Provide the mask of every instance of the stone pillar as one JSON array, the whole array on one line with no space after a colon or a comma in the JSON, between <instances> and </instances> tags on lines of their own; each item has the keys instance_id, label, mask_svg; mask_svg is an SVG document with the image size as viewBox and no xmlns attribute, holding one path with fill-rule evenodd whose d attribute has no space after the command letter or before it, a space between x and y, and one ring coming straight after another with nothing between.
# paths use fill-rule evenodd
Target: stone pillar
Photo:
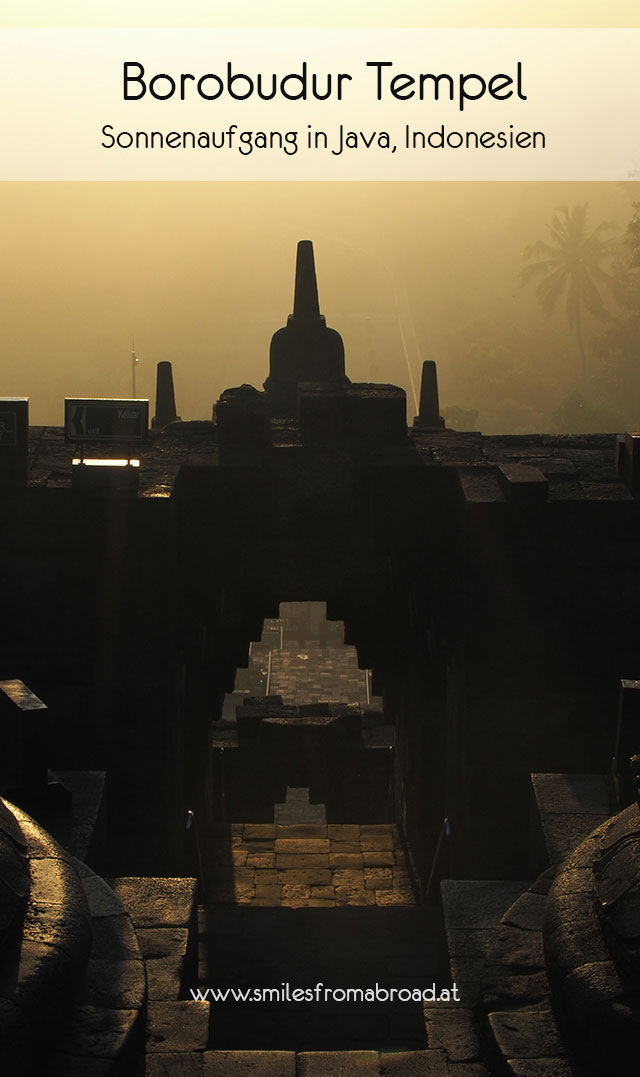
<instances>
[{"instance_id":1,"label":"stone pillar","mask_svg":"<svg viewBox=\"0 0 640 1077\"><path fill-rule=\"evenodd\" d=\"M446 425L439 413L439 399L436 362L430 360L423 361L418 421L421 426L429 428L443 429Z\"/></svg>"},{"instance_id":2,"label":"stone pillar","mask_svg":"<svg viewBox=\"0 0 640 1077\"><path fill-rule=\"evenodd\" d=\"M152 429L162 429L171 422L176 421L179 417L177 416L171 363L167 361L162 361L157 364L156 395L155 415L152 420Z\"/></svg>"}]
</instances>

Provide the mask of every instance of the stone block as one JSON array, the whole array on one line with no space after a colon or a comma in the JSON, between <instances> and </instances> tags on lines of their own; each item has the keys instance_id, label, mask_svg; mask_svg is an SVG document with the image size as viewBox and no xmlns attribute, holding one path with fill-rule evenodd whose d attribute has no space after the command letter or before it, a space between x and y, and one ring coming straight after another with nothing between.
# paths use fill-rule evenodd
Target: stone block
<instances>
[{"instance_id":1,"label":"stone block","mask_svg":"<svg viewBox=\"0 0 640 1077\"><path fill-rule=\"evenodd\" d=\"M98 1008L87 1005L78 1005L73 1008L68 1022L63 1026L57 1048L61 1054L92 1058L96 1057L113 1060L122 1053L131 1036L133 1027L139 1018L139 1011L135 1009L131 1010Z\"/></svg>"},{"instance_id":2,"label":"stone block","mask_svg":"<svg viewBox=\"0 0 640 1077\"><path fill-rule=\"evenodd\" d=\"M475 1005L480 993L480 988L483 982L483 975L485 964L483 959L450 956L450 964L451 982L456 985L462 1004L468 1006Z\"/></svg>"},{"instance_id":3,"label":"stone block","mask_svg":"<svg viewBox=\"0 0 640 1077\"><path fill-rule=\"evenodd\" d=\"M328 867L319 868L301 869L297 868L278 872L279 882L305 886L318 885L330 885L332 882L332 873Z\"/></svg>"},{"instance_id":4,"label":"stone block","mask_svg":"<svg viewBox=\"0 0 640 1077\"><path fill-rule=\"evenodd\" d=\"M243 838L245 842L252 842L258 840L274 840L276 836L276 828L274 824L245 824L243 830Z\"/></svg>"},{"instance_id":5,"label":"stone block","mask_svg":"<svg viewBox=\"0 0 640 1077\"><path fill-rule=\"evenodd\" d=\"M406 396L404 390L396 386L379 384L355 383L345 389L345 415L346 431L349 437L357 443L374 441L376 444L402 441L407 437L406 414Z\"/></svg>"},{"instance_id":6,"label":"stone block","mask_svg":"<svg viewBox=\"0 0 640 1077\"><path fill-rule=\"evenodd\" d=\"M89 962L85 975L81 999L89 1004L112 1009L126 1009L143 1008L146 992L145 968L141 959L131 960L96 959L92 958Z\"/></svg>"},{"instance_id":7,"label":"stone block","mask_svg":"<svg viewBox=\"0 0 640 1077\"><path fill-rule=\"evenodd\" d=\"M387 889L392 889L393 883L393 874L390 869L380 868L365 867L363 872L365 888L378 890Z\"/></svg>"},{"instance_id":8,"label":"stone block","mask_svg":"<svg viewBox=\"0 0 640 1077\"><path fill-rule=\"evenodd\" d=\"M139 957L142 953L140 946L140 941L135 932L130 917L124 913L118 916L96 918L92 922L93 941L90 955L94 958L124 959Z\"/></svg>"},{"instance_id":9,"label":"stone block","mask_svg":"<svg viewBox=\"0 0 640 1077\"><path fill-rule=\"evenodd\" d=\"M336 887L335 892L337 905L362 906L372 906L376 904L376 896L375 891L358 890L348 887ZM385 893L390 893L390 891L385 891Z\"/></svg>"},{"instance_id":10,"label":"stone block","mask_svg":"<svg viewBox=\"0 0 640 1077\"><path fill-rule=\"evenodd\" d=\"M329 865L332 870L341 869L358 869L362 870L365 862L361 853L330 853L329 858Z\"/></svg>"},{"instance_id":11,"label":"stone block","mask_svg":"<svg viewBox=\"0 0 640 1077\"><path fill-rule=\"evenodd\" d=\"M324 853L329 853L330 845L329 840L325 838L309 838L305 839L297 838L277 838L275 842L275 854Z\"/></svg>"},{"instance_id":12,"label":"stone block","mask_svg":"<svg viewBox=\"0 0 640 1077\"><path fill-rule=\"evenodd\" d=\"M640 835L629 835L628 839L619 846L608 850L605 855L598 858L594 865L594 892L599 903L603 909L609 908L612 914L616 911L611 907L618 904L622 901L627 908L640 906L637 882L640 877ZM624 933L633 936L640 936L640 924L637 930Z\"/></svg>"},{"instance_id":13,"label":"stone block","mask_svg":"<svg viewBox=\"0 0 640 1077\"><path fill-rule=\"evenodd\" d=\"M538 1058L563 1056L564 1050L554 1018L549 1010L532 1009L489 1013L488 1018L494 1041L502 1058Z\"/></svg>"},{"instance_id":14,"label":"stone block","mask_svg":"<svg viewBox=\"0 0 640 1077\"><path fill-rule=\"evenodd\" d=\"M280 870L287 869L298 869L329 868L329 858L328 854L317 853L309 854L284 854L276 854L276 868Z\"/></svg>"},{"instance_id":15,"label":"stone block","mask_svg":"<svg viewBox=\"0 0 640 1077\"><path fill-rule=\"evenodd\" d=\"M195 899L196 880L187 878L136 878L127 877L112 880L113 889L131 916L135 927L172 926L183 926L189 923L194 909Z\"/></svg>"},{"instance_id":16,"label":"stone block","mask_svg":"<svg viewBox=\"0 0 640 1077\"><path fill-rule=\"evenodd\" d=\"M527 891L515 901L505 914L503 918L503 923L531 931L541 931L547 899L545 895Z\"/></svg>"},{"instance_id":17,"label":"stone block","mask_svg":"<svg viewBox=\"0 0 640 1077\"><path fill-rule=\"evenodd\" d=\"M395 863L395 852L390 850L380 850L368 851L363 851L363 862L366 867L392 867Z\"/></svg>"},{"instance_id":18,"label":"stone block","mask_svg":"<svg viewBox=\"0 0 640 1077\"><path fill-rule=\"evenodd\" d=\"M453 1002L450 1006L425 1007L425 1011L427 1042L429 1047L442 1049L446 1052L448 1060L452 1062L472 1061L479 1058L480 1050L477 1030L474 1019L475 1010Z\"/></svg>"},{"instance_id":19,"label":"stone block","mask_svg":"<svg viewBox=\"0 0 640 1077\"><path fill-rule=\"evenodd\" d=\"M177 1000L181 992L183 968L183 959L179 956L171 956L169 957L150 959L145 962L147 975L148 993L149 1000L160 1001L170 1001Z\"/></svg>"},{"instance_id":20,"label":"stone block","mask_svg":"<svg viewBox=\"0 0 640 1077\"><path fill-rule=\"evenodd\" d=\"M274 885L280 884L284 881L282 872L278 872L275 868L275 860L273 868L256 868L255 873L255 886Z\"/></svg>"},{"instance_id":21,"label":"stone block","mask_svg":"<svg viewBox=\"0 0 640 1077\"><path fill-rule=\"evenodd\" d=\"M486 929L462 928L456 925L449 925L447 932L447 950L450 955L472 958L483 958L486 954L488 945L493 933L492 929Z\"/></svg>"},{"instance_id":22,"label":"stone block","mask_svg":"<svg viewBox=\"0 0 640 1077\"><path fill-rule=\"evenodd\" d=\"M508 1060L509 1072L515 1077L573 1077L575 1071L565 1058L539 1058L517 1059L512 1058Z\"/></svg>"},{"instance_id":23,"label":"stone block","mask_svg":"<svg viewBox=\"0 0 640 1077\"><path fill-rule=\"evenodd\" d=\"M548 959L548 966L554 983L562 981L569 973L583 965L587 961L596 962L607 961L610 957L597 917L592 916L588 918L580 919L562 924L546 936L545 947Z\"/></svg>"},{"instance_id":24,"label":"stone block","mask_svg":"<svg viewBox=\"0 0 640 1077\"><path fill-rule=\"evenodd\" d=\"M345 400L342 387L338 386L331 389L324 385L307 382L298 384L297 405L298 422L303 442L313 445L334 445L340 442L344 436L345 418Z\"/></svg>"},{"instance_id":25,"label":"stone block","mask_svg":"<svg viewBox=\"0 0 640 1077\"><path fill-rule=\"evenodd\" d=\"M379 889L374 891L376 904L381 907L394 905L403 906L415 905L415 897L411 889L398 889L394 887L390 889Z\"/></svg>"},{"instance_id":26,"label":"stone block","mask_svg":"<svg viewBox=\"0 0 640 1077\"><path fill-rule=\"evenodd\" d=\"M302 1052L297 1055L297 1077L360 1077L379 1077L380 1071L380 1064L378 1052L374 1051L320 1051L316 1052Z\"/></svg>"},{"instance_id":27,"label":"stone block","mask_svg":"<svg viewBox=\"0 0 640 1077\"><path fill-rule=\"evenodd\" d=\"M534 773L530 776L538 808L541 813L609 815L609 796L607 779L601 775L581 774L564 774Z\"/></svg>"},{"instance_id":28,"label":"stone block","mask_svg":"<svg viewBox=\"0 0 640 1077\"><path fill-rule=\"evenodd\" d=\"M164 1052L200 1051L206 1048L209 1031L209 1003L189 1000L163 1002L151 1002L148 1009L147 1030L147 1052Z\"/></svg>"},{"instance_id":29,"label":"stone block","mask_svg":"<svg viewBox=\"0 0 640 1077\"><path fill-rule=\"evenodd\" d=\"M206 1051L203 1056L204 1060L203 1077L296 1077L296 1054L291 1051L267 1051L263 1050L249 1051Z\"/></svg>"},{"instance_id":30,"label":"stone block","mask_svg":"<svg viewBox=\"0 0 640 1077\"><path fill-rule=\"evenodd\" d=\"M381 1077L447 1077L449 1070L445 1052L441 1050L425 1050L421 1051L381 1051L379 1056Z\"/></svg>"},{"instance_id":31,"label":"stone block","mask_svg":"<svg viewBox=\"0 0 640 1077\"><path fill-rule=\"evenodd\" d=\"M64 949L71 954L77 950L79 945L82 953L89 953L92 932L89 920L85 913L76 909L67 909L60 905L38 901L29 903L26 910L23 925L22 938L31 942L44 944Z\"/></svg>"},{"instance_id":32,"label":"stone block","mask_svg":"<svg viewBox=\"0 0 640 1077\"><path fill-rule=\"evenodd\" d=\"M332 842L336 841L343 842L352 842L359 843L360 833L360 827L356 824L329 824L327 829L329 838Z\"/></svg>"},{"instance_id":33,"label":"stone block","mask_svg":"<svg viewBox=\"0 0 640 1077\"><path fill-rule=\"evenodd\" d=\"M363 870L351 869L338 869L332 872L332 881L333 885L341 888L364 889L364 874Z\"/></svg>"},{"instance_id":34,"label":"stone block","mask_svg":"<svg viewBox=\"0 0 640 1077\"><path fill-rule=\"evenodd\" d=\"M496 965L486 965L483 983L483 1005L489 1008L525 1006L532 1007L549 1000L549 985L545 970L521 972ZM466 988L463 983L461 990L463 1001L467 999Z\"/></svg>"},{"instance_id":35,"label":"stone block","mask_svg":"<svg viewBox=\"0 0 640 1077\"><path fill-rule=\"evenodd\" d=\"M492 962L518 967L523 970L538 969L544 968L544 959L542 930L532 931L503 922L496 928L490 944L490 955Z\"/></svg>"},{"instance_id":36,"label":"stone block","mask_svg":"<svg viewBox=\"0 0 640 1077\"><path fill-rule=\"evenodd\" d=\"M70 863L60 859L38 859L30 862L29 867L31 879L30 891L32 900L37 900L41 897L45 899L47 904L56 904L85 915L89 913L84 889L77 873ZM122 912L121 908L117 911Z\"/></svg>"},{"instance_id":37,"label":"stone block","mask_svg":"<svg viewBox=\"0 0 640 1077\"><path fill-rule=\"evenodd\" d=\"M259 852L253 853L249 852L246 861L246 866L248 867L264 869L275 868L275 852Z\"/></svg>"},{"instance_id":38,"label":"stone block","mask_svg":"<svg viewBox=\"0 0 640 1077\"><path fill-rule=\"evenodd\" d=\"M142 956L146 959L153 959L167 957L182 959L186 953L189 932L187 928L172 927L170 928L151 928L139 929L137 933L137 939Z\"/></svg>"},{"instance_id":39,"label":"stone block","mask_svg":"<svg viewBox=\"0 0 640 1077\"><path fill-rule=\"evenodd\" d=\"M592 831L602 823L607 814L551 813L546 813L540 817L548 857L551 864L558 864L566 858L583 841L587 838Z\"/></svg>"},{"instance_id":40,"label":"stone block","mask_svg":"<svg viewBox=\"0 0 640 1077\"><path fill-rule=\"evenodd\" d=\"M524 504L528 505L544 503L547 499L548 489L548 481L545 475L536 467L513 462L500 465L498 469L498 480L503 493L515 504Z\"/></svg>"},{"instance_id":41,"label":"stone block","mask_svg":"<svg viewBox=\"0 0 640 1077\"><path fill-rule=\"evenodd\" d=\"M393 851L394 847L393 838L391 834L380 834L378 835L362 835L360 842L360 846L363 852Z\"/></svg>"},{"instance_id":42,"label":"stone block","mask_svg":"<svg viewBox=\"0 0 640 1077\"><path fill-rule=\"evenodd\" d=\"M528 883L517 881L471 880L445 880L440 884L447 930L450 922L469 928L488 928L497 924L505 913L515 901L528 887Z\"/></svg>"},{"instance_id":43,"label":"stone block","mask_svg":"<svg viewBox=\"0 0 640 1077\"><path fill-rule=\"evenodd\" d=\"M190 1052L168 1053L152 1053L147 1056L146 1060L145 1077L204 1077L204 1068L203 1053L199 1051Z\"/></svg>"},{"instance_id":44,"label":"stone block","mask_svg":"<svg viewBox=\"0 0 640 1077\"><path fill-rule=\"evenodd\" d=\"M301 824L277 825L275 837L279 839L321 839L327 837L327 826L324 824L311 824L299 823Z\"/></svg>"},{"instance_id":45,"label":"stone block","mask_svg":"<svg viewBox=\"0 0 640 1077\"><path fill-rule=\"evenodd\" d=\"M335 891L333 885L311 885L311 896L314 898L324 898L332 900L335 898Z\"/></svg>"},{"instance_id":46,"label":"stone block","mask_svg":"<svg viewBox=\"0 0 640 1077\"><path fill-rule=\"evenodd\" d=\"M292 908L299 907L304 907L308 902L310 894L310 889L308 886L285 883L282 888L281 905Z\"/></svg>"},{"instance_id":47,"label":"stone block","mask_svg":"<svg viewBox=\"0 0 640 1077\"><path fill-rule=\"evenodd\" d=\"M282 894L282 885L265 885L256 887L255 894L252 900L252 904L260 903L266 905L278 906L281 902Z\"/></svg>"}]
</instances>

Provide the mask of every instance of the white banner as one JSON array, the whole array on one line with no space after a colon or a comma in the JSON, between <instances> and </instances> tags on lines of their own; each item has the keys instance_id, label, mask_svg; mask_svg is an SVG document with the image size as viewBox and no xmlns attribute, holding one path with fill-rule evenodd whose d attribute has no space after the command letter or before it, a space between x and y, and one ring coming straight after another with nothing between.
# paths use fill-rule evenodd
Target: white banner
<instances>
[{"instance_id":1,"label":"white banner","mask_svg":"<svg viewBox=\"0 0 640 1077\"><path fill-rule=\"evenodd\" d=\"M0 139L0 178L7 180L628 180L640 177L640 78L640 30L630 29L166 30L0 29Z\"/></svg>"}]
</instances>

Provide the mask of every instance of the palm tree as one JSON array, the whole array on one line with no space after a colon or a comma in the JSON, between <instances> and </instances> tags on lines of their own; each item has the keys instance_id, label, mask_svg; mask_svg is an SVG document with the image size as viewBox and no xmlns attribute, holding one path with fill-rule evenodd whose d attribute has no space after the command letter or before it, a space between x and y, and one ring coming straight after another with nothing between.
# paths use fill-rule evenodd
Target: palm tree
<instances>
[{"instance_id":1,"label":"palm tree","mask_svg":"<svg viewBox=\"0 0 640 1077\"><path fill-rule=\"evenodd\" d=\"M540 240L523 251L524 260L532 262L521 271L522 285L537 279L536 293L546 314L551 316L560 301L566 297L565 310L569 325L576 330L580 359L581 382L583 393L586 385L586 356L583 338L582 314L584 309L603 322L609 317L597 285L613 286L613 279L602 267L613 254L617 242L613 237L603 238L603 234L615 226L603 221L591 232L587 231L588 204L558 207L548 228L551 234L550 242Z\"/></svg>"}]
</instances>

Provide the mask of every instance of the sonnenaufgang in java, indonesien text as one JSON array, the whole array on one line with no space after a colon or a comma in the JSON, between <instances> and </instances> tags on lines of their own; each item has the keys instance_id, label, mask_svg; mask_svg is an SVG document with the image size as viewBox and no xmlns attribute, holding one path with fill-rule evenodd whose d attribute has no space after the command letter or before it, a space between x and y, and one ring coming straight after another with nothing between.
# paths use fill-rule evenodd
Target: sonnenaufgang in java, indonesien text
<instances>
[{"instance_id":1,"label":"sonnenaufgang in java, indonesien text","mask_svg":"<svg viewBox=\"0 0 640 1077\"><path fill-rule=\"evenodd\" d=\"M280 151L291 157L300 150L332 153L335 157L349 151L383 150L388 152L454 149L479 150L544 150L548 142L544 131L516 130L512 123L506 130L484 131L448 129L444 124L428 132L404 125L399 141L387 130L351 130L340 124L332 134L309 126L304 132L295 129L286 131L241 130L235 123L222 130L200 131L116 130L112 124L105 124L101 130L101 147L105 149L136 150L217 150L237 152L245 156L261 150Z\"/></svg>"}]
</instances>

